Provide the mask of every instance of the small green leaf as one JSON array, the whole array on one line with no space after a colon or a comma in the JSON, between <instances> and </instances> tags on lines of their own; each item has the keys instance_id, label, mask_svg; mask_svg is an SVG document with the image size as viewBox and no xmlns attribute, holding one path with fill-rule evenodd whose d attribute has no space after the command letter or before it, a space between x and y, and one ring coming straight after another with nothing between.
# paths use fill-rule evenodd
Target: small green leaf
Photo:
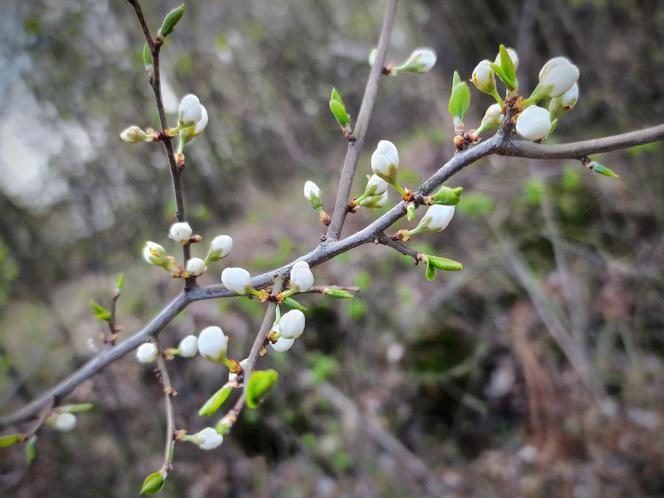
<instances>
[{"instance_id":1,"label":"small green leaf","mask_svg":"<svg viewBox=\"0 0 664 498\"><path fill-rule=\"evenodd\" d=\"M261 371L254 371L251 376L248 382L246 392L246 403L249 408L254 409L263 401L278 379L279 373L272 369Z\"/></svg>"},{"instance_id":2,"label":"small green leaf","mask_svg":"<svg viewBox=\"0 0 664 498\"><path fill-rule=\"evenodd\" d=\"M431 259L430 255L427 259L426 270L425 275L427 280L432 281L434 280L436 275L436 271L435 267L431 264Z\"/></svg>"},{"instance_id":3,"label":"small green leaf","mask_svg":"<svg viewBox=\"0 0 664 498\"><path fill-rule=\"evenodd\" d=\"M350 117L347 112L341 96L335 88L332 88L329 104L330 110L333 115L340 126L344 128L348 127L350 123Z\"/></svg>"},{"instance_id":4,"label":"small green leaf","mask_svg":"<svg viewBox=\"0 0 664 498\"><path fill-rule=\"evenodd\" d=\"M104 307L93 300L90 300L89 304L94 314L94 318L98 320L105 321L110 320L112 316L111 312Z\"/></svg>"},{"instance_id":5,"label":"small green leaf","mask_svg":"<svg viewBox=\"0 0 664 498\"><path fill-rule=\"evenodd\" d=\"M227 384L223 386L210 397L199 410L198 413L199 416L209 416L214 414L223 404L228 398L233 391L233 387Z\"/></svg>"},{"instance_id":6,"label":"small green leaf","mask_svg":"<svg viewBox=\"0 0 664 498\"><path fill-rule=\"evenodd\" d=\"M147 476L143 483L140 493L142 495L154 495L160 492L164 487L167 475L164 471L159 471L151 474Z\"/></svg>"},{"instance_id":7,"label":"small green leaf","mask_svg":"<svg viewBox=\"0 0 664 498\"><path fill-rule=\"evenodd\" d=\"M124 274L122 273L120 273L117 279L116 286L117 292L118 294L123 290L124 286Z\"/></svg>"},{"instance_id":8,"label":"small green leaf","mask_svg":"<svg viewBox=\"0 0 664 498\"><path fill-rule=\"evenodd\" d=\"M452 88L452 89L462 82L461 81L460 74L457 72L459 71L454 71L453 77Z\"/></svg>"},{"instance_id":9,"label":"small green leaf","mask_svg":"<svg viewBox=\"0 0 664 498\"><path fill-rule=\"evenodd\" d=\"M339 299L351 299L355 296L352 293L343 289L333 288L325 288L324 294L331 297Z\"/></svg>"},{"instance_id":10,"label":"small green leaf","mask_svg":"<svg viewBox=\"0 0 664 498\"><path fill-rule=\"evenodd\" d=\"M407 206L406 215L407 213L407 219L410 223L414 220L416 212L416 208L415 204L411 202Z\"/></svg>"},{"instance_id":11,"label":"small green leaf","mask_svg":"<svg viewBox=\"0 0 664 498\"><path fill-rule=\"evenodd\" d=\"M445 186L441 186L439 190L432 196L432 199L435 204L450 205L456 205L460 202L463 191L463 187L452 188Z\"/></svg>"},{"instance_id":12,"label":"small green leaf","mask_svg":"<svg viewBox=\"0 0 664 498\"><path fill-rule=\"evenodd\" d=\"M509 88L508 81L509 81L502 68L500 65L494 63L490 63L490 66L493 70L496 76L498 76L503 83Z\"/></svg>"},{"instance_id":13,"label":"small green leaf","mask_svg":"<svg viewBox=\"0 0 664 498\"><path fill-rule=\"evenodd\" d=\"M226 418L222 418L222 419L218 421L215 427L215 429L218 434L225 435L230 432L231 427L229 423L227 422Z\"/></svg>"},{"instance_id":14,"label":"small green leaf","mask_svg":"<svg viewBox=\"0 0 664 498\"><path fill-rule=\"evenodd\" d=\"M463 264L457 261L439 256L427 255L427 265L439 270L448 271L458 271L463 269Z\"/></svg>"},{"instance_id":15,"label":"small green leaf","mask_svg":"<svg viewBox=\"0 0 664 498\"><path fill-rule=\"evenodd\" d=\"M36 456L37 437L38 436L34 435L29 438L26 444L25 449L25 456L27 464L31 465L34 460Z\"/></svg>"},{"instance_id":16,"label":"small green leaf","mask_svg":"<svg viewBox=\"0 0 664 498\"><path fill-rule=\"evenodd\" d=\"M8 434L0 437L0 448L4 448L12 446L24 440L24 436L18 432L14 434Z\"/></svg>"},{"instance_id":17,"label":"small green leaf","mask_svg":"<svg viewBox=\"0 0 664 498\"><path fill-rule=\"evenodd\" d=\"M82 403L78 404L73 404L61 406L61 409L66 412L73 413L79 413L89 411L95 406L91 403Z\"/></svg>"},{"instance_id":18,"label":"small green leaf","mask_svg":"<svg viewBox=\"0 0 664 498\"><path fill-rule=\"evenodd\" d=\"M619 178L619 175L609 168L601 164L596 161L592 161L586 165L590 170L601 175L613 178Z\"/></svg>"},{"instance_id":19,"label":"small green leaf","mask_svg":"<svg viewBox=\"0 0 664 498\"><path fill-rule=\"evenodd\" d=\"M470 105L470 99L471 97L469 88L466 82L461 82L454 87L451 94L448 107L450 113L453 117L463 121L463 120Z\"/></svg>"},{"instance_id":20,"label":"small green leaf","mask_svg":"<svg viewBox=\"0 0 664 498\"><path fill-rule=\"evenodd\" d=\"M185 4L182 4L176 8L172 10L166 15L160 28L158 32L158 36L165 38L172 33L175 27L180 20L183 16L185 8Z\"/></svg>"},{"instance_id":21,"label":"small green leaf","mask_svg":"<svg viewBox=\"0 0 664 498\"><path fill-rule=\"evenodd\" d=\"M288 297L282 302L288 307L293 309L297 309L303 312L307 311L307 308L293 298L289 297Z\"/></svg>"},{"instance_id":22,"label":"small green leaf","mask_svg":"<svg viewBox=\"0 0 664 498\"><path fill-rule=\"evenodd\" d=\"M513 62L505 46L502 43L499 48L501 68L504 75L509 81L508 89L514 89L516 86L516 70L514 66Z\"/></svg>"},{"instance_id":23,"label":"small green leaf","mask_svg":"<svg viewBox=\"0 0 664 498\"><path fill-rule=\"evenodd\" d=\"M149 46L146 41L144 45L143 50L143 60L144 66L146 70L153 66L153 60L152 53Z\"/></svg>"}]
</instances>

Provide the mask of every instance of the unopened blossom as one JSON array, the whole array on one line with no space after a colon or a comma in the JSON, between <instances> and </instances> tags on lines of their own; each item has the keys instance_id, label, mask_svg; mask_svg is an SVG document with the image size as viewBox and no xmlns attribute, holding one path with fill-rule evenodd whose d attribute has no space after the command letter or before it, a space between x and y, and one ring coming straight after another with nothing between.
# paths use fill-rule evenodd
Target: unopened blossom
<instances>
[{"instance_id":1,"label":"unopened blossom","mask_svg":"<svg viewBox=\"0 0 664 498\"><path fill-rule=\"evenodd\" d=\"M191 227L188 222L177 222L172 224L169 230L169 237L177 242L184 245L188 244L192 236L193 232Z\"/></svg>"},{"instance_id":2,"label":"unopened blossom","mask_svg":"<svg viewBox=\"0 0 664 498\"><path fill-rule=\"evenodd\" d=\"M455 212L455 206L441 205L436 204L429 207L425 214L414 231L431 231L435 232L444 230L449 224L453 217Z\"/></svg>"},{"instance_id":3,"label":"unopened blossom","mask_svg":"<svg viewBox=\"0 0 664 498\"><path fill-rule=\"evenodd\" d=\"M318 209L322 208L322 196L321 189L312 181L306 181L304 185L304 197L309 201L311 205L314 209Z\"/></svg>"},{"instance_id":4,"label":"unopened blossom","mask_svg":"<svg viewBox=\"0 0 664 498\"><path fill-rule=\"evenodd\" d=\"M211 241L208 253L206 257L206 262L213 262L218 261L222 259L228 255L231 251L233 247L233 241L231 237L227 235L218 235Z\"/></svg>"},{"instance_id":5,"label":"unopened blossom","mask_svg":"<svg viewBox=\"0 0 664 498\"><path fill-rule=\"evenodd\" d=\"M302 311L295 309L289 311L282 316L278 323L280 336L288 339L296 339L302 335L305 327L305 317Z\"/></svg>"},{"instance_id":6,"label":"unopened blossom","mask_svg":"<svg viewBox=\"0 0 664 498\"><path fill-rule=\"evenodd\" d=\"M314 285L314 277L309 265L306 261L298 261L293 266L290 272L290 280L289 280L291 289L301 292L306 292Z\"/></svg>"},{"instance_id":7,"label":"unopened blossom","mask_svg":"<svg viewBox=\"0 0 664 498\"><path fill-rule=\"evenodd\" d=\"M178 349L180 356L187 358L195 357L198 352L198 339L195 335L191 334L185 337L179 342Z\"/></svg>"},{"instance_id":8,"label":"unopened blossom","mask_svg":"<svg viewBox=\"0 0 664 498\"><path fill-rule=\"evenodd\" d=\"M403 64L397 68L397 72L404 72L425 73L431 70L434 66L437 60L436 52L430 48L422 47L414 50L404 64Z\"/></svg>"},{"instance_id":9,"label":"unopened blossom","mask_svg":"<svg viewBox=\"0 0 664 498\"><path fill-rule=\"evenodd\" d=\"M580 73L578 67L573 64L570 60L564 57L557 57L548 61L542 68L539 74L539 83L534 93L541 97L559 97L569 90L578 81Z\"/></svg>"},{"instance_id":10,"label":"unopened blossom","mask_svg":"<svg viewBox=\"0 0 664 498\"><path fill-rule=\"evenodd\" d=\"M143 257L145 261L152 265L161 266L166 262L166 251L163 246L151 241L147 241L144 247L143 252Z\"/></svg>"},{"instance_id":11,"label":"unopened blossom","mask_svg":"<svg viewBox=\"0 0 664 498\"><path fill-rule=\"evenodd\" d=\"M198 336L197 345L199 353L205 358L214 361L221 361L226 354L228 343L228 338L220 327L216 326L209 326L202 330Z\"/></svg>"},{"instance_id":12,"label":"unopened blossom","mask_svg":"<svg viewBox=\"0 0 664 498\"><path fill-rule=\"evenodd\" d=\"M251 276L247 270L237 267L231 267L223 270L221 276L221 280L224 286L229 290L237 294L244 295L251 291L252 287L251 280Z\"/></svg>"},{"instance_id":13,"label":"unopened blossom","mask_svg":"<svg viewBox=\"0 0 664 498\"><path fill-rule=\"evenodd\" d=\"M186 94L181 100L179 106L179 121L182 126L191 126L203 119L203 114L204 108L201 104L197 96L192 94Z\"/></svg>"},{"instance_id":14,"label":"unopened blossom","mask_svg":"<svg viewBox=\"0 0 664 498\"><path fill-rule=\"evenodd\" d=\"M366 198L359 202L359 205L366 208L375 209L384 207L387 203L389 195L387 191L386 191L379 195L373 195Z\"/></svg>"},{"instance_id":15,"label":"unopened blossom","mask_svg":"<svg viewBox=\"0 0 664 498\"><path fill-rule=\"evenodd\" d=\"M575 84L561 96L552 98L548 107L552 119L555 119L564 113L568 112L574 108L578 100L579 94L579 89L578 84Z\"/></svg>"},{"instance_id":16,"label":"unopened blossom","mask_svg":"<svg viewBox=\"0 0 664 498\"><path fill-rule=\"evenodd\" d=\"M371 159L371 166L374 173L379 177L391 184L396 181L397 171L399 164L399 157L397 148L393 143L387 140L381 140L372 154Z\"/></svg>"},{"instance_id":17,"label":"unopened blossom","mask_svg":"<svg viewBox=\"0 0 664 498\"><path fill-rule=\"evenodd\" d=\"M478 90L486 94L493 95L496 91L495 71L490 66L490 61L485 59L479 62L475 68L472 74L471 80Z\"/></svg>"},{"instance_id":18,"label":"unopened blossom","mask_svg":"<svg viewBox=\"0 0 664 498\"><path fill-rule=\"evenodd\" d=\"M157 359L158 353L158 348L152 342L147 342L142 344L137 348L136 353L137 360L141 363L147 364L153 362Z\"/></svg>"},{"instance_id":19,"label":"unopened blossom","mask_svg":"<svg viewBox=\"0 0 664 498\"><path fill-rule=\"evenodd\" d=\"M288 339L284 337L280 337L274 342L269 343L269 348L276 352L284 352L288 350L294 345L295 339Z\"/></svg>"},{"instance_id":20,"label":"unopened blossom","mask_svg":"<svg viewBox=\"0 0 664 498\"><path fill-rule=\"evenodd\" d=\"M56 429L62 432L68 432L74 429L77 423L77 419L75 415L67 412L63 412L56 415L52 422L52 426Z\"/></svg>"},{"instance_id":21,"label":"unopened blossom","mask_svg":"<svg viewBox=\"0 0 664 498\"><path fill-rule=\"evenodd\" d=\"M208 269L205 263L202 259L198 258L190 258L186 264L186 272L193 276L199 276L204 273Z\"/></svg>"},{"instance_id":22,"label":"unopened blossom","mask_svg":"<svg viewBox=\"0 0 664 498\"><path fill-rule=\"evenodd\" d=\"M549 111L541 107L532 105L518 115L516 123L516 130L519 135L529 140L539 140L547 136L552 127Z\"/></svg>"},{"instance_id":23,"label":"unopened blossom","mask_svg":"<svg viewBox=\"0 0 664 498\"><path fill-rule=\"evenodd\" d=\"M490 106L487 109L481 122L480 127L476 131L476 133L480 133L484 131L489 131L497 129L500 125L504 117L502 110L502 108L499 104L495 103Z\"/></svg>"},{"instance_id":24,"label":"unopened blossom","mask_svg":"<svg viewBox=\"0 0 664 498\"><path fill-rule=\"evenodd\" d=\"M211 450L216 448L223 443L223 435L219 434L213 427L207 427L192 436L188 439L195 444L201 449L206 450Z\"/></svg>"},{"instance_id":25,"label":"unopened blossom","mask_svg":"<svg viewBox=\"0 0 664 498\"><path fill-rule=\"evenodd\" d=\"M380 177L374 173L369 179L365 191L365 195L381 195L388 190L388 183Z\"/></svg>"},{"instance_id":26,"label":"unopened blossom","mask_svg":"<svg viewBox=\"0 0 664 498\"><path fill-rule=\"evenodd\" d=\"M152 142L152 137L146 132L141 128L135 125L131 125L120 133L120 136L122 140L128 143L148 142Z\"/></svg>"}]
</instances>

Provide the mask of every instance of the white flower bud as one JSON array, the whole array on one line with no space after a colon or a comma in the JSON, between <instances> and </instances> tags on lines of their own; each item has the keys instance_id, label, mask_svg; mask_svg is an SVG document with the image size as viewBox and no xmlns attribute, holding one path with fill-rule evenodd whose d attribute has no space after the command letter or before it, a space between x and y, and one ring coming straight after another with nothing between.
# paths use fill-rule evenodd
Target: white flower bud
<instances>
[{"instance_id":1,"label":"white flower bud","mask_svg":"<svg viewBox=\"0 0 664 498\"><path fill-rule=\"evenodd\" d=\"M395 70L398 72L405 72L423 73L430 71L435 65L437 58L435 51L429 48L422 47L414 50L406 61Z\"/></svg>"},{"instance_id":2,"label":"white flower bud","mask_svg":"<svg viewBox=\"0 0 664 498\"><path fill-rule=\"evenodd\" d=\"M518 55L515 49L511 48L507 48L507 52L513 64L515 70L517 70L519 65L519 60ZM498 53L495 59L494 63L499 66L501 65L500 57L500 53Z\"/></svg>"},{"instance_id":3,"label":"white flower bud","mask_svg":"<svg viewBox=\"0 0 664 498\"><path fill-rule=\"evenodd\" d=\"M198 258L192 258L187 261L186 266L186 272L193 276L199 276L204 273L208 269L205 263L202 259Z\"/></svg>"},{"instance_id":4,"label":"white flower bud","mask_svg":"<svg viewBox=\"0 0 664 498\"><path fill-rule=\"evenodd\" d=\"M284 337L280 337L277 341L273 343L269 343L269 348L275 352L279 353L284 352L288 350L294 345L295 339L288 339Z\"/></svg>"},{"instance_id":5,"label":"white flower bud","mask_svg":"<svg viewBox=\"0 0 664 498\"><path fill-rule=\"evenodd\" d=\"M188 244L192 236L193 232L188 222L176 222L170 227L169 232L169 238L170 238L184 245Z\"/></svg>"},{"instance_id":6,"label":"white flower bud","mask_svg":"<svg viewBox=\"0 0 664 498\"><path fill-rule=\"evenodd\" d=\"M206 108L201 104L201 117L196 123L194 129L193 135L194 137L199 135L203 132L206 127L208 123L208 114Z\"/></svg>"},{"instance_id":7,"label":"white flower bud","mask_svg":"<svg viewBox=\"0 0 664 498\"><path fill-rule=\"evenodd\" d=\"M487 94L493 94L496 89L495 74L490 65L490 61L485 59L479 62L473 72L471 80L478 90Z\"/></svg>"},{"instance_id":8,"label":"white flower bud","mask_svg":"<svg viewBox=\"0 0 664 498\"><path fill-rule=\"evenodd\" d=\"M431 205L419 223L422 228L428 231L442 231L448 226L454 215L455 211L455 207L446 205Z\"/></svg>"},{"instance_id":9,"label":"white flower bud","mask_svg":"<svg viewBox=\"0 0 664 498\"><path fill-rule=\"evenodd\" d=\"M136 353L137 360L141 363L147 364L155 361L158 355L158 350L154 343L147 342L142 344L137 348Z\"/></svg>"},{"instance_id":10,"label":"white flower bud","mask_svg":"<svg viewBox=\"0 0 664 498\"><path fill-rule=\"evenodd\" d=\"M370 208L381 208L385 206L388 200L388 192L386 191L379 195L373 195L368 197L360 202L359 205L363 207Z\"/></svg>"},{"instance_id":11,"label":"white flower bud","mask_svg":"<svg viewBox=\"0 0 664 498\"><path fill-rule=\"evenodd\" d=\"M380 195L384 193L388 190L388 183L378 176L374 174L369 179L367 185L365 189L365 194L372 195Z\"/></svg>"},{"instance_id":12,"label":"white flower bud","mask_svg":"<svg viewBox=\"0 0 664 498\"><path fill-rule=\"evenodd\" d=\"M206 260L209 262L219 261L228 255L231 251L233 247L233 241L231 237L227 235L218 235L211 241L210 246Z\"/></svg>"},{"instance_id":13,"label":"white flower bud","mask_svg":"<svg viewBox=\"0 0 664 498\"><path fill-rule=\"evenodd\" d=\"M120 136L122 140L129 143L148 142L152 142L152 137L146 132L141 128L135 125L132 125L121 132Z\"/></svg>"},{"instance_id":14,"label":"white flower bud","mask_svg":"<svg viewBox=\"0 0 664 498\"><path fill-rule=\"evenodd\" d=\"M497 129L500 125L504 117L501 106L497 103L490 106L487 109L483 118L482 119L478 132Z\"/></svg>"},{"instance_id":15,"label":"white flower bud","mask_svg":"<svg viewBox=\"0 0 664 498\"><path fill-rule=\"evenodd\" d=\"M187 358L195 357L198 352L198 339L195 335L191 334L183 338L179 343L178 348L180 356Z\"/></svg>"},{"instance_id":16,"label":"white flower bud","mask_svg":"<svg viewBox=\"0 0 664 498\"><path fill-rule=\"evenodd\" d=\"M290 273L290 287L299 292L306 292L314 285L314 277L310 269L309 264L305 261L298 261L293 266Z\"/></svg>"},{"instance_id":17,"label":"white flower bud","mask_svg":"<svg viewBox=\"0 0 664 498\"><path fill-rule=\"evenodd\" d=\"M147 241L145 246L143 250L143 257L146 262L152 265L163 266L166 261L166 250L160 245L156 243L151 241Z\"/></svg>"},{"instance_id":18,"label":"white flower bud","mask_svg":"<svg viewBox=\"0 0 664 498\"><path fill-rule=\"evenodd\" d=\"M518 115L516 123L516 130L519 135L529 140L538 140L547 136L551 128L551 123L549 111L539 106L530 106Z\"/></svg>"},{"instance_id":19,"label":"white flower bud","mask_svg":"<svg viewBox=\"0 0 664 498\"><path fill-rule=\"evenodd\" d=\"M560 96L570 89L578 80L580 73L578 68L568 59L564 57L557 57L548 61L542 68L539 74L539 84L538 86L539 92L535 92L541 97L556 97Z\"/></svg>"},{"instance_id":20,"label":"white flower bud","mask_svg":"<svg viewBox=\"0 0 664 498\"><path fill-rule=\"evenodd\" d=\"M211 450L216 448L222 444L224 439L222 435L218 433L213 427L208 427L203 429L197 433L193 435L191 440L201 449L206 450Z\"/></svg>"},{"instance_id":21,"label":"white flower bud","mask_svg":"<svg viewBox=\"0 0 664 498\"><path fill-rule=\"evenodd\" d=\"M179 106L179 121L184 126L190 126L200 121L203 117L203 107L200 103L198 97L192 94L187 94L181 100Z\"/></svg>"},{"instance_id":22,"label":"white flower bud","mask_svg":"<svg viewBox=\"0 0 664 498\"><path fill-rule=\"evenodd\" d=\"M52 426L59 431L66 432L73 430L75 427L77 422L77 418L73 413L64 412L59 414L53 419Z\"/></svg>"},{"instance_id":23,"label":"white flower bud","mask_svg":"<svg viewBox=\"0 0 664 498\"><path fill-rule=\"evenodd\" d=\"M223 269L221 276L221 280L224 286L229 290L237 294L243 295L248 293L252 289L251 276L248 271L242 268L234 267Z\"/></svg>"},{"instance_id":24,"label":"white flower bud","mask_svg":"<svg viewBox=\"0 0 664 498\"><path fill-rule=\"evenodd\" d=\"M379 177L389 183L394 183L396 179L398 166L399 166L399 157L397 148L392 142L385 140L381 140L372 154L371 159L371 166L374 173Z\"/></svg>"},{"instance_id":25,"label":"white flower bud","mask_svg":"<svg viewBox=\"0 0 664 498\"><path fill-rule=\"evenodd\" d=\"M315 210L322 208L322 194L320 189L314 182L310 181L306 181L304 185L304 196L310 203Z\"/></svg>"},{"instance_id":26,"label":"white flower bud","mask_svg":"<svg viewBox=\"0 0 664 498\"><path fill-rule=\"evenodd\" d=\"M216 326L209 326L202 330L198 336L197 343L199 353L205 358L214 361L220 361L226 354L228 343L228 338L220 327Z\"/></svg>"},{"instance_id":27,"label":"white flower bud","mask_svg":"<svg viewBox=\"0 0 664 498\"><path fill-rule=\"evenodd\" d=\"M578 100L579 94L579 89L578 84L575 84L561 96L552 98L548 107L552 119L554 119L574 108Z\"/></svg>"},{"instance_id":28,"label":"white flower bud","mask_svg":"<svg viewBox=\"0 0 664 498\"><path fill-rule=\"evenodd\" d=\"M302 311L298 310L292 310L282 315L282 316L278 323L279 331L282 337L289 339L296 339L302 335L305 327L305 317Z\"/></svg>"}]
</instances>

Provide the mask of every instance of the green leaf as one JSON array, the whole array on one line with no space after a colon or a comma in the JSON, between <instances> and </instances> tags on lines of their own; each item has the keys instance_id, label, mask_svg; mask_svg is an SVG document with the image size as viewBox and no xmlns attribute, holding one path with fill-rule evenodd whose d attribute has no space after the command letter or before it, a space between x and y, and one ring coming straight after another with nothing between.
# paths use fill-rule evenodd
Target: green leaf
<instances>
[{"instance_id":1,"label":"green leaf","mask_svg":"<svg viewBox=\"0 0 664 498\"><path fill-rule=\"evenodd\" d=\"M167 475L164 471L159 471L151 474L147 476L143 483L140 493L142 495L154 495L160 492L164 487Z\"/></svg>"},{"instance_id":2,"label":"green leaf","mask_svg":"<svg viewBox=\"0 0 664 498\"><path fill-rule=\"evenodd\" d=\"M452 88L456 87L457 85L461 83L461 79L459 74L458 71L454 71L453 77Z\"/></svg>"},{"instance_id":3,"label":"green leaf","mask_svg":"<svg viewBox=\"0 0 664 498\"><path fill-rule=\"evenodd\" d=\"M254 371L249 379L246 390L246 404L249 408L254 409L263 401L277 381L279 376L278 372L272 369L261 371Z\"/></svg>"},{"instance_id":4,"label":"green leaf","mask_svg":"<svg viewBox=\"0 0 664 498\"><path fill-rule=\"evenodd\" d=\"M118 293L123 290L124 286L124 274L122 273L120 273L117 279L116 286L117 291Z\"/></svg>"},{"instance_id":5,"label":"green leaf","mask_svg":"<svg viewBox=\"0 0 664 498\"><path fill-rule=\"evenodd\" d=\"M12 446L22 441L24 437L21 433L15 433L13 434L8 434L0 437L0 448L4 448Z\"/></svg>"},{"instance_id":6,"label":"green leaf","mask_svg":"<svg viewBox=\"0 0 664 498\"><path fill-rule=\"evenodd\" d=\"M427 259L426 270L425 275L427 280L432 281L435 279L436 274L436 270L432 264L431 263L431 259L430 255Z\"/></svg>"},{"instance_id":7,"label":"green leaf","mask_svg":"<svg viewBox=\"0 0 664 498\"><path fill-rule=\"evenodd\" d=\"M439 190L432 196L432 199L435 204L450 205L456 205L460 202L463 191L463 187L452 188L445 186L441 186Z\"/></svg>"},{"instance_id":8,"label":"green leaf","mask_svg":"<svg viewBox=\"0 0 664 498\"><path fill-rule=\"evenodd\" d=\"M147 42L144 44L143 51L143 60L144 66L146 70L153 66L153 59L151 51Z\"/></svg>"},{"instance_id":9,"label":"green leaf","mask_svg":"<svg viewBox=\"0 0 664 498\"><path fill-rule=\"evenodd\" d=\"M470 105L470 99L471 97L469 88L466 82L461 82L454 87L451 94L448 107L449 113L454 117L462 121L463 120Z\"/></svg>"},{"instance_id":10,"label":"green leaf","mask_svg":"<svg viewBox=\"0 0 664 498\"><path fill-rule=\"evenodd\" d=\"M199 416L209 416L214 414L223 404L229 397L233 390L233 387L227 384L223 386L210 397L199 410L198 413Z\"/></svg>"},{"instance_id":11,"label":"green leaf","mask_svg":"<svg viewBox=\"0 0 664 498\"><path fill-rule=\"evenodd\" d=\"M514 89L516 86L516 70L509 54L506 47L502 43L499 48L501 68L504 75L509 81L509 85L505 82L509 89Z\"/></svg>"},{"instance_id":12,"label":"green leaf","mask_svg":"<svg viewBox=\"0 0 664 498\"><path fill-rule=\"evenodd\" d=\"M498 76L508 89L512 89L512 88L509 83L509 80L505 74L501 66L497 64L493 63L490 63L490 67L494 70L495 75Z\"/></svg>"},{"instance_id":13,"label":"green leaf","mask_svg":"<svg viewBox=\"0 0 664 498\"><path fill-rule=\"evenodd\" d=\"M339 299L351 299L355 296L352 293L343 289L333 288L325 288L324 294L331 297Z\"/></svg>"},{"instance_id":14,"label":"green leaf","mask_svg":"<svg viewBox=\"0 0 664 498\"><path fill-rule=\"evenodd\" d=\"M111 312L104 307L93 300L90 300L89 304L94 314L94 318L98 320L105 321L109 321L112 316Z\"/></svg>"},{"instance_id":15,"label":"green leaf","mask_svg":"<svg viewBox=\"0 0 664 498\"><path fill-rule=\"evenodd\" d=\"M89 411L95 406L91 403L82 403L76 404L65 405L61 407L63 411L71 413L79 413Z\"/></svg>"},{"instance_id":16,"label":"green leaf","mask_svg":"<svg viewBox=\"0 0 664 498\"><path fill-rule=\"evenodd\" d=\"M182 4L169 12L164 19L162 24L158 32L158 36L165 38L171 34L177 24L184 15L185 6L186 5Z\"/></svg>"},{"instance_id":17,"label":"green leaf","mask_svg":"<svg viewBox=\"0 0 664 498\"><path fill-rule=\"evenodd\" d=\"M329 104L330 110L333 115L338 123L342 128L348 127L350 123L350 117L346 110L345 106L341 97L336 88L332 88Z\"/></svg>"},{"instance_id":18,"label":"green leaf","mask_svg":"<svg viewBox=\"0 0 664 498\"><path fill-rule=\"evenodd\" d=\"M36 456L37 436L33 435L27 442L25 448L25 456L27 464L31 465L34 460Z\"/></svg>"},{"instance_id":19,"label":"green leaf","mask_svg":"<svg viewBox=\"0 0 664 498\"><path fill-rule=\"evenodd\" d=\"M293 298L289 297L288 297L282 302L288 307L293 309L297 309L303 312L307 311L307 308Z\"/></svg>"},{"instance_id":20,"label":"green leaf","mask_svg":"<svg viewBox=\"0 0 664 498\"><path fill-rule=\"evenodd\" d=\"M416 208L414 203L409 203L407 206L407 219L410 223L414 220L416 212Z\"/></svg>"},{"instance_id":21,"label":"green leaf","mask_svg":"<svg viewBox=\"0 0 664 498\"><path fill-rule=\"evenodd\" d=\"M457 261L439 256L427 255L427 264L433 267L433 268L445 271L458 271L463 269L463 264Z\"/></svg>"}]
</instances>

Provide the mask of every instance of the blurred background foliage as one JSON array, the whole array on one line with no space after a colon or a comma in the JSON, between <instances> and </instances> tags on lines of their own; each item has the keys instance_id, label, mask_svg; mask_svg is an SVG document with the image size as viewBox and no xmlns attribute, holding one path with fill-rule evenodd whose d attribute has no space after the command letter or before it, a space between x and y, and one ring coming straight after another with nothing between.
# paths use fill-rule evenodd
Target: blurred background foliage
<instances>
[{"instance_id":1,"label":"blurred background foliage","mask_svg":"<svg viewBox=\"0 0 664 498\"><path fill-rule=\"evenodd\" d=\"M316 269L317 281L362 287L352 303L306 297L308 324L303 340L291 352L262 360L282 372L278 388L257 412L248 411L218 451L208 453L180 445L164 496L295 497L317 496L618 497L664 497L663 380L664 209L663 148L658 144L597 157L622 175L618 182L591 174L576 163L488 158L453 179L466 190L456 217L444 234L419 237L418 248L463 261L465 270L427 282L421 268L383 247L362 247ZM157 126L156 113L141 63L141 32L126 2L103 0L4 0L0 20L0 213L0 398L3 413L19 406L98 351L104 324L93 321L87 300L109 303L116 274L124 271L126 284L118 309L125 335L139 329L181 286L141 261L140 250L146 238L164 243L174 212L167 164L160 146L122 144L117 135L126 125ZM339 89L351 114L356 115L368 72L367 56L378 36L384 1L229 0L224 2L188 1L186 15L162 51L165 104L172 123L180 96L195 92L210 112L210 126L189 148L185 187L191 224L204 237L230 232L237 246L225 263L265 272L315 246L323 229L301 195L304 179L318 182L329 210L346 146L326 105L332 85ZM375 143L383 137L397 143L402 157L404 183L414 187L452 155L452 125L445 111L453 69L468 79L477 61L493 57L500 42L519 49L521 88L532 89L540 66L551 56L565 54L581 67L580 104L560 124L553 140L567 141L620 132L661 122L664 115L664 4L655 0L411 0L400 5L388 58L399 61L418 45L432 46L438 53L438 65L426 76L407 75L383 79L358 173L357 196ZM27 470L19 451L0 453L0 488L5 496L135 496L143 477L159 466L164 425L160 390L152 372L127 357L78 389L72 399L95 402L96 410L79 418L79 426L72 434L43 433L35 463ZM231 353L239 358L247 351L261 318L259 304L237 299L193 304L161 336L168 345L208 324L220 324L231 337ZM176 426L195 430L207 424L195 415L199 405L225 381L225 371L202 360L169 363L176 391ZM589 388L584 385L560 342L561 334L572 339L573 351L592 371ZM153 30L172 4L146 0L142 3ZM474 91L470 123L477 123L490 100ZM376 212L351 215L345 233L366 224ZM200 281L216 283L220 268L215 266Z\"/></svg>"}]
</instances>

